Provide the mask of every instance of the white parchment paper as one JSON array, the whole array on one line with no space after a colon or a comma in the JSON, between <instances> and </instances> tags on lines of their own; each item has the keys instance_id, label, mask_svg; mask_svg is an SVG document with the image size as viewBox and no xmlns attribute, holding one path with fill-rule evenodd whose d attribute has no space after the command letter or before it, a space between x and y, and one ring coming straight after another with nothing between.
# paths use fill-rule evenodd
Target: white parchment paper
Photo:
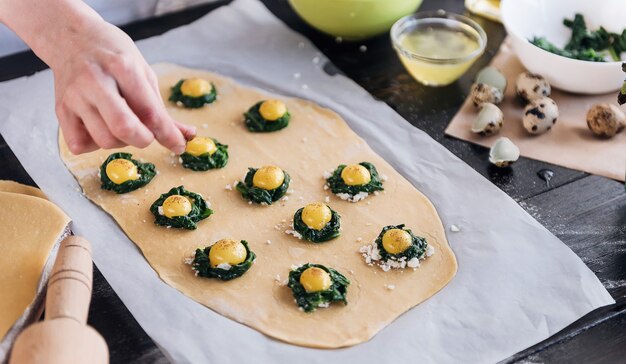
<instances>
[{"instance_id":1,"label":"white parchment paper","mask_svg":"<svg viewBox=\"0 0 626 364\"><path fill-rule=\"evenodd\" d=\"M221 73L249 85L288 95L306 98L337 111L372 147L434 202L446 227L456 223L461 232L448 232L449 241L458 258L459 270L452 282L438 294L400 317L367 343L340 350L320 350L297 347L270 339L252 329L220 316L163 283L111 218L81 195L76 182L60 161L56 142L57 124L55 120L52 73L46 71L29 78L14 80L0 85L0 131L31 176L43 190L73 218L75 233L85 235L93 243L95 263L141 325L174 362L254 363L371 363L394 362L451 363L485 363L503 359L555 333L593 309L615 302L593 274L573 252L526 213L509 197L424 133L412 126L385 104L374 100L367 92L343 76L328 76L319 68L326 60L306 39L290 30L255 0L237 0L189 25L138 43L149 62L171 62Z\"/></svg>"}]
</instances>

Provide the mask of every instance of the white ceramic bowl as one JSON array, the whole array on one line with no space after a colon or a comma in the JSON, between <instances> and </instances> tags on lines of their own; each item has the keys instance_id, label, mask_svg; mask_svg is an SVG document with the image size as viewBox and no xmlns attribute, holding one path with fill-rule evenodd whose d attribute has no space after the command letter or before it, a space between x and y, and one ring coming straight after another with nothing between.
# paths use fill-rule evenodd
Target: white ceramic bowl
<instances>
[{"instance_id":1,"label":"white ceramic bowl","mask_svg":"<svg viewBox=\"0 0 626 364\"><path fill-rule=\"evenodd\" d=\"M566 91L584 94L598 94L611 92L619 89L625 77L621 69L621 62L594 62L571 59L548 52L532 44L528 41L535 36L542 36L559 47L563 47L567 42L571 34L571 30L562 24L564 18L573 18L576 13L581 13L585 18L588 28L594 30L601 26L612 32L621 33L626 26L626 0L503 0L501 4L501 13L503 22L510 36L514 50L524 66L532 72L541 74L555 87ZM626 61L626 53L622 53L622 59Z\"/></svg>"}]
</instances>

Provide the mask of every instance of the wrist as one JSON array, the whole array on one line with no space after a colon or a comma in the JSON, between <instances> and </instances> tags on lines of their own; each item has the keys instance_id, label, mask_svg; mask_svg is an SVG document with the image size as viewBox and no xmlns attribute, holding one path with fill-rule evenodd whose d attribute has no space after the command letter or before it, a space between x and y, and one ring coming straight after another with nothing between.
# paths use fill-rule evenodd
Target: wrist
<instances>
[{"instance_id":1,"label":"wrist","mask_svg":"<svg viewBox=\"0 0 626 364\"><path fill-rule=\"evenodd\" d=\"M50 17L52 24L45 24L45 30L39 34L44 34L46 35L36 37L32 44L29 44L35 53L49 66L53 69L58 65L65 63L67 59L73 58L79 51L80 53L86 39L90 39L88 35L104 21L98 14L81 1L69 0L64 0L59 3L65 3L56 9L59 13Z\"/></svg>"},{"instance_id":2,"label":"wrist","mask_svg":"<svg viewBox=\"0 0 626 364\"><path fill-rule=\"evenodd\" d=\"M47 1L37 0L0 0L0 21L10 28L46 63L52 68L57 64L72 55L80 44L77 40L99 23L105 23L101 17L81 0L51 0Z\"/></svg>"}]
</instances>

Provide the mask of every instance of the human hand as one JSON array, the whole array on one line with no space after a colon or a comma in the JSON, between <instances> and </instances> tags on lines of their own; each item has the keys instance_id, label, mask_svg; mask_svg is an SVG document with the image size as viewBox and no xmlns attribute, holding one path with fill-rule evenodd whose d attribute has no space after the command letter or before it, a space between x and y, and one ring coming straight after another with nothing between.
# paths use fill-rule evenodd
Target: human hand
<instances>
[{"instance_id":1,"label":"human hand","mask_svg":"<svg viewBox=\"0 0 626 364\"><path fill-rule=\"evenodd\" d=\"M95 26L91 25L88 33L80 33L71 44L70 49L59 54L60 58L49 63L54 73L55 84L56 110L65 140L71 152L77 154L91 151L100 148L109 149L130 145L143 148L149 145L155 138L164 146L179 154L184 151L186 139L192 138L195 134L195 128L176 122L168 115L159 92L156 76L130 38L120 30L114 26L103 21Z\"/></svg>"},{"instance_id":2,"label":"human hand","mask_svg":"<svg viewBox=\"0 0 626 364\"><path fill-rule=\"evenodd\" d=\"M177 122L168 115L159 92L156 76L130 38L118 28L108 23L80 0L62 0L48 1L44 7L35 0L0 0L0 22L7 24L18 34L53 71L55 83L56 111L65 140L71 152L75 154L83 153L102 148L108 149L130 145L142 148L148 146L154 139L177 154L184 152L186 141L195 135L195 128Z\"/></svg>"}]
</instances>

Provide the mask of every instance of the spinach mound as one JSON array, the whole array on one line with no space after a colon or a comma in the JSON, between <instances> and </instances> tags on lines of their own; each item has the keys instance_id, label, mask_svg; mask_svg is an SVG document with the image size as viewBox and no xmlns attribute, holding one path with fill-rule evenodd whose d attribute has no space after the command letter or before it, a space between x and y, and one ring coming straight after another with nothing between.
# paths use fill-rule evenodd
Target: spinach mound
<instances>
[{"instance_id":1,"label":"spinach mound","mask_svg":"<svg viewBox=\"0 0 626 364\"><path fill-rule=\"evenodd\" d=\"M197 171L206 171L212 169L223 168L227 164L229 156L227 151L228 146L220 143L215 139L213 139L217 148L217 149L212 155L207 153L197 156L192 155L186 152L180 155L183 167Z\"/></svg>"},{"instance_id":2,"label":"spinach mound","mask_svg":"<svg viewBox=\"0 0 626 364\"><path fill-rule=\"evenodd\" d=\"M217 91L214 84L211 83L212 88L210 92L201 96L197 97L193 97L185 95L181 92L181 87L185 79L180 79L171 89L172 92L168 100L175 103L181 102L185 108L198 108L202 107L206 104L209 104L213 102L217 99Z\"/></svg>"},{"instance_id":3,"label":"spinach mound","mask_svg":"<svg viewBox=\"0 0 626 364\"><path fill-rule=\"evenodd\" d=\"M305 312L312 312L322 305L338 301L341 301L347 305L346 294L347 296L347 288L350 282L346 277L337 271L319 264L313 264L307 263L289 273L288 286L291 290L298 306L302 308ZM331 284L328 290L316 292L307 292L300 282L300 277L303 272L310 267L316 267L328 272L331 278Z\"/></svg>"},{"instance_id":4,"label":"spinach mound","mask_svg":"<svg viewBox=\"0 0 626 364\"><path fill-rule=\"evenodd\" d=\"M410 229L404 229L404 223L396 226L392 225L384 227L375 241L379 251L382 261L386 261L390 259L397 260L404 258L408 261L414 258L421 259L424 255L428 245L426 239L421 237L415 236ZM384 248L382 241L384 234L391 229L400 229L409 233L412 239L412 245L403 252L396 254L388 253Z\"/></svg>"},{"instance_id":5,"label":"spinach mound","mask_svg":"<svg viewBox=\"0 0 626 364\"><path fill-rule=\"evenodd\" d=\"M371 193L384 190L380 177L374 165L368 162L362 162L358 164L368 169L372 179L367 184L351 186L346 184L342 179L341 174L346 165L339 165L327 180L327 183L331 191L335 194L343 193L348 194L352 197L362 192Z\"/></svg>"},{"instance_id":6,"label":"spinach mound","mask_svg":"<svg viewBox=\"0 0 626 364\"><path fill-rule=\"evenodd\" d=\"M258 102L254 105L246 112L244 114L244 120L247 127L251 132L272 132L277 131L284 128L288 125L290 118L290 113L287 111L283 116L278 119L274 121L269 121L264 119L261 115L259 111L261 105L265 100Z\"/></svg>"},{"instance_id":7,"label":"spinach mound","mask_svg":"<svg viewBox=\"0 0 626 364\"><path fill-rule=\"evenodd\" d=\"M165 194L163 194L151 205L150 210L155 217L155 225L166 226L191 230L195 230L197 227L196 223L210 216L213 212L201 195L187 190L182 186L173 188ZM174 195L180 195L188 197L192 200L192 208L188 215L182 216L178 216L170 218L166 216L159 214L159 209L167 198L167 197Z\"/></svg>"},{"instance_id":8,"label":"spinach mound","mask_svg":"<svg viewBox=\"0 0 626 364\"><path fill-rule=\"evenodd\" d=\"M284 181L280 186L272 190L267 190L253 186L253 177L257 170L256 168L249 168L249 170L245 177L243 182L237 182L236 188L244 198L255 203L271 205L274 202L278 200L285 195L289 187L290 181L290 177L287 172L283 171L284 175Z\"/></svg>"},{"instance_id":9,"label":"spinach mound","mask_svg":"<svg viewBox=\"0 0 626 364\"><path fill-rule=\"evenodd\" d=\"M294 230L298 232L304 239L315 243L319 243L328 241L337 237L340 235L340 215L335 211L331 209L331 220L320 230L312 229L303 222L302 217L303 208L299 208L294 215L293 222Z\"/></svg>"},{"instance_id":10,"label":"spinach mound","mask_svg":"<svg viewBox=\"0 0 626 364\"><path fill-rule=\"evenodd\" d=\"M156 174L156 169L154 164L150 163L142 163L132 158L132 154L128 153L118 152L110 155L103 163L100 168L101 188L105 190L110 190L120 194L126 193L142 187L148 184L153 179ZM106 168L109 162L116 159L125 159L131 161L136 166L139 177L137 180L129 180L120 184L117 184L110 180L110 179L106 173Z\"/></svg>"},{"instance_id":11,"label":"spinach mound","mask_svg":"<svg viewBox=\"0 0 626 364\"><path fill-rule=\"evenodd\" d=\"M256 258L255 253L250 250L248 244L245 240L240 241L244 245L247 254L246 258L243 262L233 266L227 270L211 266L209 257L211 246L201 249L197 249L192 264L192 269L196 271L200 277L215 278L226 281L242 276L251 266Z\"/></svg>"}]
</instances>

